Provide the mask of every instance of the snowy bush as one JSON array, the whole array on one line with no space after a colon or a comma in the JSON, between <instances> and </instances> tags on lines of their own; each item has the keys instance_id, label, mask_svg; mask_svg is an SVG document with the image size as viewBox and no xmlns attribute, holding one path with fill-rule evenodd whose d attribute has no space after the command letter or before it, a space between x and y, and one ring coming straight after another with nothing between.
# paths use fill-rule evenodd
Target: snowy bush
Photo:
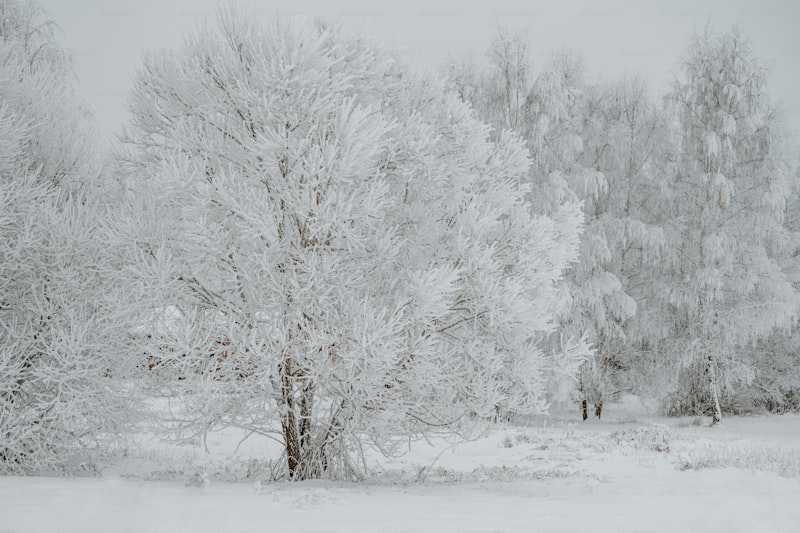
<instances>
[{"instance_id":1,"label":"snowy bush","mask_svg":"<svg viewBox=\"0 0 800 533\"><path fill-rule=\"evenodd\" d=\"M674 437L667 426L659 425L654 425L649 427L640 427L614 432L610 437L616 444L621 445L630 446L636 449L643 449L656 452L669 452L671 443Z\"/></svg>"},{"instance_id":2,"label":"snowy bush","mask_svg":"<svg viewBox=\"0 0 800 533\"><path fill-rule=\"evenodd\" d=\"M772 446L765 443L752 442L733 443L711 450L688 453L682 455L676 466L680 470L695 470L725 468L739 468L774 473L784 477L800 478L800 450L786 447Z\"/></svg>"},{"instance_id":3,"label":"snowy bush","mask_svg":"<svg viewBox=\"0 0 800 533\"><path fill-rule=\"evenodd\" d=\"M95 290L103 287L99 243L93 235L97 228L96 222L83 206L64 199L31 179L17 178L12 181L0 180L0 202L14 207L0 215L0 279L4 283L0 321L0 471L29 473L46 469L73 470L88 460L83 452L113 434L125 419L126 408L110 372L115 364L107 342L115 333L115 325L106 316L102 302Z\"/></svg>"}]
</instances>

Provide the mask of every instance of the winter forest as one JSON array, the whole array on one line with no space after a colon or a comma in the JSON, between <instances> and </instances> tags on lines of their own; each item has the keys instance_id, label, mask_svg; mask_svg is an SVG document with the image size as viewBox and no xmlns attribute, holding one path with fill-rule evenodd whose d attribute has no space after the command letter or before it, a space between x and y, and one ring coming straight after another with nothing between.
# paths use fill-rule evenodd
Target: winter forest
<instances>
[{"instance_id":1,"label":"winter forest","mask_svg":"<svg viewBox=\"0 0 800 533\"><path fill-rule=\"evenodd\" d=\"M769 451L772 476L798 495L800 402L800 149L781 109L770 97L768 60L756 56L742 27L700 29L686 42L673 85L658 95L640 75L594 82L580 53L564 48L543 54L532 48L527 34L497 26L483 53L453 54L437 68L420 67L375 38L346 32L334 21L292 17L254 18L238 3L220 3L216 18L185 35L181 46L144 53L128 91L129 120L110 149L99 143L89 106L78 95L73 56L59 44L57 22L33 1L0 0L0 473L7 475L2 494L35 478L147 479L193 485L243 482L273 485L285 496L301 481L388 483L391 489L442 478L447 482L549 483L538 470L503 456L502 468L481 463L486 479L446 469L435 454L412 472L415 445L455 450L490 441L494 450L583 450L590 455L664 452L672 476L713 468L701 461L723 456L731 468ZM796 433L777 447L731 448L732 433L753 423L791 426ZM547 470L567 491L577 456ZM711 442L725 453L700 457L700 442Z\"/></svg>"}]
</instances>

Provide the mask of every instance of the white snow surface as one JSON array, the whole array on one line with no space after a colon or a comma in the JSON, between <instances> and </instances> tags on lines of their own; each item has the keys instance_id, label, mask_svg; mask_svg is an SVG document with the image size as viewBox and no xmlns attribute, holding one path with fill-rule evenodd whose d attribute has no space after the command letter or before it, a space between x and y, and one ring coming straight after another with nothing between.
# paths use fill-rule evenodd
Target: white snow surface
<instances>
[{"instance_id":1,"label":"white snow surface","mask_svg":"<svg viewBox=\"0 0 800 533\"><path fill-rule=\"evenodd\" d=\"M201 444L180 446L143 438L139 447L126 451L127 457L104 466L102 476L81 478L0 477L0 532L429 532L578 531L742 531L800 531L800 415L728 418L718 427L695 425L701 420L652 418L627 404L607 405L605 420L581 422L569 413L530 420L525 425L501 426L483 438L453 447L444 442L416 442L401 458L381 459L383 470L363 482L306 481L297 483L269 480L267 458L275 458L275 444L249 439L233 454L241 436L228 431L208 436L208 453Z\"/></svg>"}]
</instances>

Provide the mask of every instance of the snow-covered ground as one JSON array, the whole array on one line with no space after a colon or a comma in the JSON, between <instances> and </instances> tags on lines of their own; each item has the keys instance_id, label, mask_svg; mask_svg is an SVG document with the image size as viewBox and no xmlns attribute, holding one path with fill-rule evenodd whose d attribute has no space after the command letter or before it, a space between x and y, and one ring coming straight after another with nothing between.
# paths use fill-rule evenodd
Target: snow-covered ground
<instances>
[{"instance_id":1,"label":"snow-covered ground","mask_svg":"<svg viewBox=\"0 0 800 533\"><path fill-rule=\"evenodd\" d=\"M452 448L445 444L414 443L406 456L383 461L385 471L367 482L269 482L265 457L275 446L262 441L246 440L234 457L230 455L238 441L233 434L212 434L207 443L210 453L201 446L150 445L129 452L129 456L106 469L102 477L77 479L0 477L0 531L117 532L195 532L208 531L253 532L349 532L650 531L800 531L800 415L728 418L717 428L702 427L690 419L655 419L625 405L610 405L604 421L581 422L567 414L533 420L526 426L502 427L487 437Z\"/></svg>"}]
</instances>

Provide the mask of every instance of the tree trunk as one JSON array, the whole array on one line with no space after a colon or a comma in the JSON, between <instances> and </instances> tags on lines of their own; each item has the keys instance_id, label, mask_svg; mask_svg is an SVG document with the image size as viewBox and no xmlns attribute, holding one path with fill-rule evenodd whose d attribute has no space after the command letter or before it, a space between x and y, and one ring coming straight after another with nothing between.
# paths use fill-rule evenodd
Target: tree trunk
<instances>
[{"instance_id":1,"label":"tree trunk","mask_svg":"<svg viewBox=\"0 0 800 533\"><path fill-rule=\"evenodd\" d=\"M706 300L706 294L701 294L699 301L699 313L701 322L701 330L700 334L702 355L703 359L703 371L706 383L708 397L711 402L713 410L712 421L712 426L720 422L722 417L718 394L718 389L716 377L714 354L716 350L718 337L716 329L718 324L717 311L716 291L712 291L710 298L710 313L705 304ZM711 314L711 324L709 325L706 313ZM704 266L703 262L700 266Z\"/></svg>"},{"instance_id":2,"label":"tree trunk","mask_svg":"<svg viewBox=\"0 0 800 533\"><path fill-rule=\"evenodd\" d=\"M582 400L581 405L582 418L584 421L587 420L588 416L588 402L586 399Z\"/></svg>"},{"instance_id":3,"label":"tree trunk","mask_svg":"<svg viewBox=\"0 0 800 533\"><path fill-rule=\"evenodd\" d=\"M289 474L289 478L293 480L302 479L302 475L298 478L299 467L302 465L301 443L298 426L295 413L295 404L293 394L292 371L291 356L287 353L284 355L283 362L279 370L281 378L282 393L280 407L286 409L281 421Z\"/></svg>"},{"instance_id":4,"label":"tree trunk","mask_svg":"<svg viewBox=\"0 0 800 533\"><path fill-rule=\"evenodd\" d=\"M707 351L705 355L705 372L709 394L712 405L714 411L712 417L712 426L720 422L722 417L718 394L718 389L716 381L715 369L713 356L710 351Z\"/></svg>"},{"instance_id":5,"label":"tree trunk","mask_svg":"<svg viewBox=\"0 0 800 533\"><path fill-rule=\"evenodd\" d=\"M300 440L297 435L296 422L293 410L290 408L282 422L282 427L287 457L287 463L290 480L301 480L302 476L298 477L299 468L301 464L301 459Z\"/></svg>"}]
</instances>

